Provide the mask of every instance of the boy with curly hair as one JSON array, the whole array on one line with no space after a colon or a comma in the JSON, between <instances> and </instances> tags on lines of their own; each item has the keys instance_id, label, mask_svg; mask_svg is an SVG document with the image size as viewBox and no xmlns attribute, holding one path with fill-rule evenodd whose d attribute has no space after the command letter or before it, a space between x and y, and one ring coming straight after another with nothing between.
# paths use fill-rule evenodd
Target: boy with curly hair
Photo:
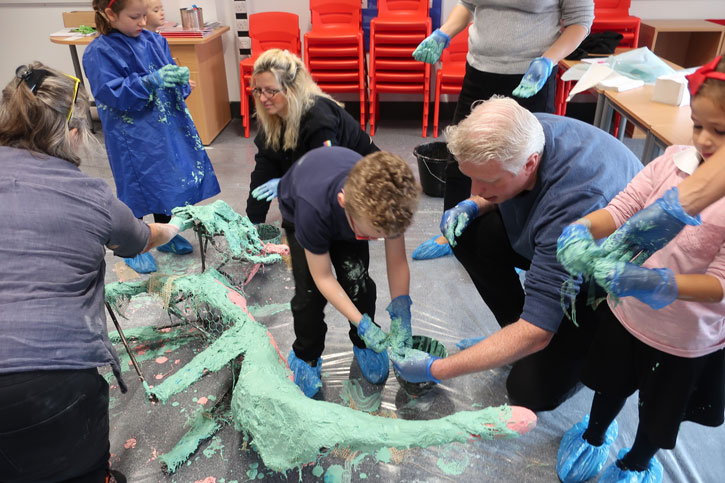
<instances>
[{"instance_id":1,"label":"boy with curly hair","mask_svg":"<svg viewBox=\"0 0 725 483\"><path fill-rule=\"evenodd\" d=\"M296 339L288 358L296 383L308 397L314 396L321 387L321 359L327 327L324 318L324 308L328 301L349 320L354 355L365 378L373 384L381 384L387 379L389 366L384 333L373 321L376 301L376 285L368 273L369 261L368 240L384 239L391 302L387 309L392 318L400 318L402 327L410 337L410 307L409 286L410 278L403 233L410 226L418 201L420 189L408 164L398 156L387 152L376 152L361 158L357 152L341 147L321 147L308 152L279 180L276 189L291 254L293 276L295 281L295 294L291 302Z\"/></svg>"}]
</instances>

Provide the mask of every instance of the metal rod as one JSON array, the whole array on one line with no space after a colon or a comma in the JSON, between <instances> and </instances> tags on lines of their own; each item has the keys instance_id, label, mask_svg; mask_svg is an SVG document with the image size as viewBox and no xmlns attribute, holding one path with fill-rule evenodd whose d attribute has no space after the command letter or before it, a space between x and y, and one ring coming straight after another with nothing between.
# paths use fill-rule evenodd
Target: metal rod
<instances>
[{"instance_id":1,"label":"metal rod","mask_svg":"<svg viewBox=\"0 0 725 483\"><path fill-rule=\"evenodd\" d=\"M200 254L201 255L202 273L205 271L205 251L206 247L204 244L204 240L200 230L197 230L197 234L199 242Z\"/></svg>"}]
</instances>

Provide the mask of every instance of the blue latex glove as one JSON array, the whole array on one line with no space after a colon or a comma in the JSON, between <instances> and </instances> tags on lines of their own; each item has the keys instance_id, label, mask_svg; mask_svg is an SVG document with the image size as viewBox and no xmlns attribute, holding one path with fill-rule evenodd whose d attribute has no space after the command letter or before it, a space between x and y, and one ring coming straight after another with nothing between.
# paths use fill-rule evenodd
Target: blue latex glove
<instances>
[{"instance_id":1,"label":"blue latex glove","mask_svg":"<svg viewBox=\"0 0 725 483\"><path fill-rule=\"evenodd\" d=\"M648 269L629 262L614 262L614 267L606 271L606 273L601 275L595 270L596 281L610 293L619 297L632 296L656 310L665 307L677 299L678 291L674 273L666 268Z\"/></svg>"},{"instance_id":2,"label":"blue latex glove","mask_svg":"<svg viewBox=\"0 0 725 483\"><path fill-rule=\"evenodd\" d=\"M364 314L358 325L357 330L359 336L365 343L368 348L379 353L385 351L387 347L387 335L376 325L372 321L368 315Z\"/></svg>"},{"instance_id":3,"label":"blue latex glove","mask_svg":"<svg viewBox=\"0 0 725 483\"><path fill-rule=\"evenodd\" d=\"M641 264L651 255L663 247L679 233L685 225L697 225L701 224L700 216L692 217L685 212L680 204L677 187L673 187L664 193L662 197L633 216L616 231L605 240L601 247L605 253L614 254L616 258L630 260L633 256L638 255L633 263Z\"/></svg>"},{"instance_id":4,"label":"blue latex glove","mask_svg":"<svg viewBox=\"0 0 725 483\"><path fill-rule=\"evenodd\" d=\"M416 349L406 348L404 354L403 358L398 357L393 353L391 353L391 358L394 368L403 379L409 382L417 383L424 382L431 382L440 383L440 380L436 379L431 375L430 368L433 362L440 358Z\"/></svg>"},{"instance_id":5,"label":"blue latex glove","mask_svg":"<svg viewBox=\"0 0 725 483\"><path fill-rule=\"evenodd\" d=\"M400 318L400 329L406 333L403 339L405 347L412 347L411 309L412 301L408 295L402 295L393 299L387 307L386 310L389 314L391 318Z\"/></svg>"},{"instance_id":6,"label":"blue latex glove","mask_svg":"<svg viewBox=\"0 0 725 483\"><path fill-rule=\"evenodd\" d=\"M452 250L447 241L443 244L439 244L437 240L440 235L436 235L418 246L412 253L412 260L424 260L437 258L452 254Z\"/></svg>"},{"instance_id":7,"label":"blue latex glove","mask_svg":"<svg viewBox=\"0 0 725 483\"><path fill-rule=\"evenodd\" d=\"M415 60L432 64L436 63L439 59L444 49L449 45L451 38L439 29L436 29L432 34L425 39L417 46L412 55Z\"/></svg>"},{"instance_id":8,"label":"blue latex glove","mask_svg":"<svg viewBox=\"0 0 725 483\"><path fill-rule=\"evenodd\" d=\"M471 338L465 338L456 343L456 345L460 350L464 350L474 345L475 345L487 337L485 336L481 336L483 337Z\"/></svg>"},{"instance_id":9,"label":"blue latex glove","mask_svg":"<svg viewBox=\"0 0 725 483\"><path fill-rule=\"evenodd\" d=\"M536 57L530 64L520 83L512 93L515 97L528 98L539 92L544 85L551 74L554 64L552 60L545 57Z\"/></svg>"},{"instance_id":10,"label":"blue latex glove","mask_svg":"<svg viewBox=\"0 0 725 483\"><path fill-rule=\"evenodd\" d=\"M478 216L478 206L473 200L464 200L452 208L445 211L442 217L440 225L440 229L442 233L448 241L451 247L455 247L457 242L455 240L456 237L461 235L470 222Z\"/></svg>"},{"instance_id":11,"label":"blue latex glove","mask_svg":"<svg viewBox=\"0 0 725 483\"><path fill-rule=\"evenodd\" d=\"M595 242L587 226L580 223L575 223L565 227L557 241L557 259L566 270L574 277L581 275L592 276L592 265L588 262L593 258L598 258L602 256L604 252Z\"/></svg>"},{"instance_id":12,"label":"blue latex glove","mask_svg":"<svg viewBox=\"0 0 725 483\"><path fill-rule=\"evenodd\" d=\"M274 178L259 186L252 191L252 195L255 199L260 200L271 201L278 196L278 185L280 181L280 178Z\"/></svg>"},{"instance_id":13,"label":"blue latex glove","mask_svg":"<svg viewBox=\"0 0 725 483\"><path fill-rule=\"evenodd\" d=\"M172 88L178 85L188 82L189 73L188 68L180 68L177 66L172 64L168 64L163 66L159 69L145 76L141 77L141 80L148 90L153 90L163 88Z\"/></svg>"}]
</instances>

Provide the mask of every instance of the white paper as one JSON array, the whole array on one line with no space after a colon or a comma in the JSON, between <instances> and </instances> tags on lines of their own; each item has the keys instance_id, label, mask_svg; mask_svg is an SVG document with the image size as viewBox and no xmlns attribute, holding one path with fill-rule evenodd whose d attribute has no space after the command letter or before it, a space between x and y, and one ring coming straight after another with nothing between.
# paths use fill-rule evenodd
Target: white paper
<instances>
[{"instance_id":1,"label":"white paper","mask_svg":"<svg viewBox=\"0 0 725 483\"><path fill-rule=\"evenodd\" d=\"M600 64L591 64L588 69L577 83L572 89L567 99L567 102L571 100L576 94L583 92L595 87L600 82L605 79L613 73L613 70L606 65Z\"/></svg>"}]
</instances>

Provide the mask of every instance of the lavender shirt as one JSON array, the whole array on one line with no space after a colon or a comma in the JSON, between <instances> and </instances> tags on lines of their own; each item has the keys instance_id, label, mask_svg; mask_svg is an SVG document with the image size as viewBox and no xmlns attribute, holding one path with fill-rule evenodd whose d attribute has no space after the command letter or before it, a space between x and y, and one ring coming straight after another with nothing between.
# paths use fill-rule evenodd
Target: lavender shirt
<instances>
[{"instance_id":1,"label":"lavender shirt","mask_svg":"<svg viewBox=\"0 0 725 483\"><path fill-rule=\"evenodd\" d=\"M150 234L148 226L134 217L131 211L115 197L105 181L88 177L72 164L64 160L9 147L0 147L0 218L2 225L0 232L0 373L15 373L39 370L58 370L81 369L111 365L123 390L125 386L120 379L119 359L108 338L104 306L105 246L114 247L115 255L134 256L146 247Z\"/></svg>"}]
</instances>

